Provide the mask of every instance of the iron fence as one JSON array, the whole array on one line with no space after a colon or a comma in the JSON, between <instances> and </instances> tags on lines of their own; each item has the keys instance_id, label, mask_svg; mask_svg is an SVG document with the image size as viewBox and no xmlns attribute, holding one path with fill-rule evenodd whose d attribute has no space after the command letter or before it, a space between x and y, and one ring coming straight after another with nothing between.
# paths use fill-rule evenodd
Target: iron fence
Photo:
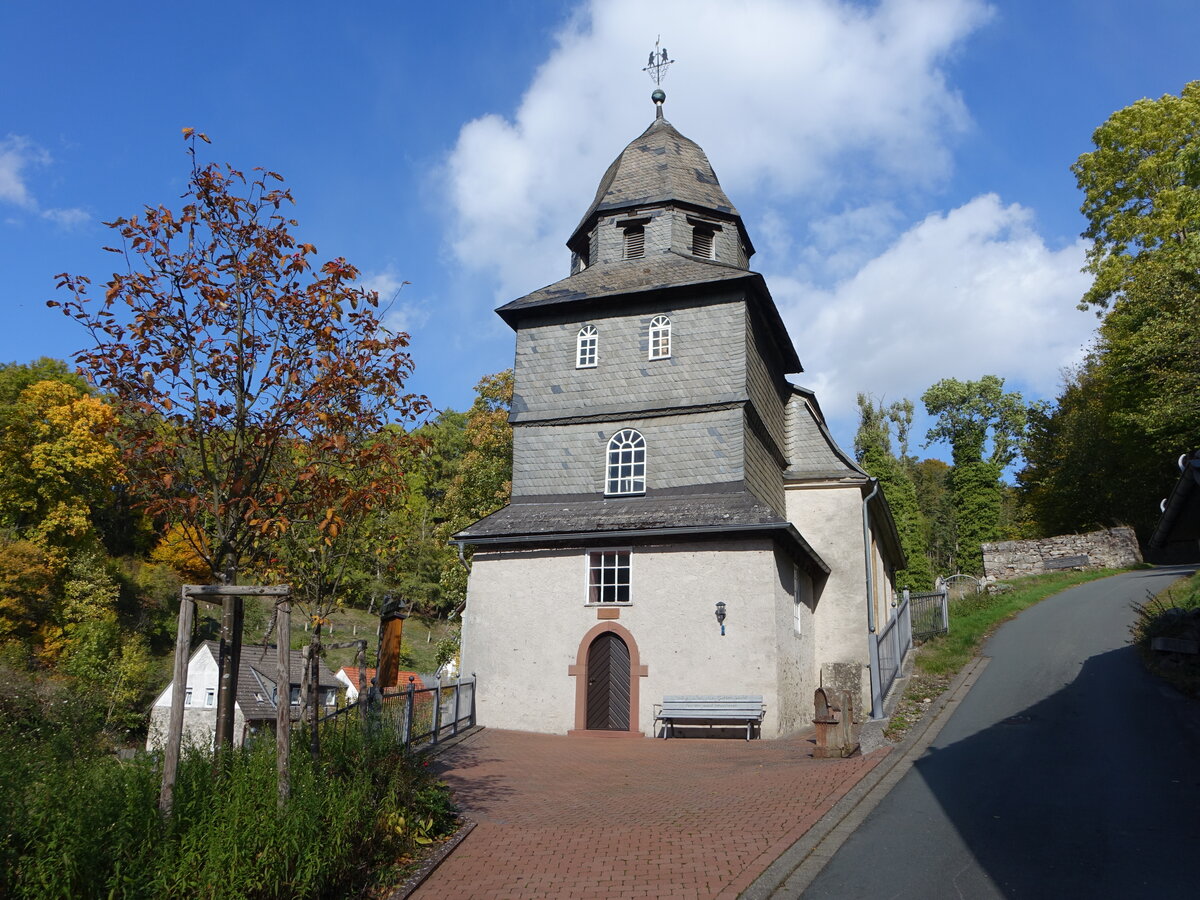
<instances>
[{"instance_id":1,"label":"iron fence","mask_svg":"<svg viewBox=\"0 0 1200 900\"><path fill-rule=\"evenodd\" d=\"M363 728L371 732L391 735L406 749L419 749L434 745L475 724L475 696L476 680L473 675L469 680L457 679L452 683L418 688L411 677L407 686L380 694L372 690L364 691L355 702L321 719L318 724L322 740L334 738L352 728Z\"/></svg>"},{"instance_id":2,"label":"iron fence","mask_svg":"<svg viewBox=\"0 0 1200 900\"><path fill-rule=\"evenodd\" d=\"M912 645L912 626L910 602L907 597L903 597L896 609L895 614L878 635L877 639L881 697L886 697L902 666L905 658Z\"/></svg>"},{"instance_id":3,"label":"iron fence","mask_svg":"<svg viewBox=\"0 0 1200 900\"><path fill-rule=\"evenodd\" d=\"M913 640L925 640L938 634L949 633L948 606L948 591L944 589L940 591L915 593L905 592L908 598L911 610Z\"/></svg>"}]
</instances>

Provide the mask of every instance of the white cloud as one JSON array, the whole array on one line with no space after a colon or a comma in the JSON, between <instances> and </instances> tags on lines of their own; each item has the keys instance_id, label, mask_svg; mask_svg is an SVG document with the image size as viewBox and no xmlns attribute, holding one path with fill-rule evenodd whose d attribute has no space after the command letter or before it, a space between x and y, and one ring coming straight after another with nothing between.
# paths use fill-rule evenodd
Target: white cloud
<instances>
[{"instance_id":1,"label":"white cloud","mask_svg":"<svg viewBox=\"0 0 1200 900\"><path fill-rule=\"evenodd\" d=\"M869 7L846 0L746 0L737 4L713 0L664 0L653 7L653 26L677 63L666 82L668 119L706 149L731 197L769 196L774 203L796 197L820 207L848 189L867 187L879 194L905 194L943 179L952 165L947 141L969 123L965 107L942 73L942 63L991 12L980 0L885 0ZM536 74L512 118L490 113L465 125L443 171L452 214L447 236L460 263L495 277L494 300L510 299L566 275L568 262L563 243L587 206L607 163L652 120L651 83L635 64L646 58L647 7L636 0L593 0L557 35L558 44Z\"/></svg>"},{"instance_id":2,"label":"white cloud","mask_svg":"<svg viewBox=\"0 0 1200 900\"><path fill-rule=\"evenodd\" d=\"M36 209L36 203L26 182L26 169L32 166L49 164L50 155L27 138L16 135L10 135L0 142L0 200L26 209Z\"/></svg>"},{"instance_id":3,"label":"white cloud","mask_svg":"<svg viewBox=\"0 0 1200 900\"><path fill-rule=\"evenodd\" d=\"M426 322L429 316L428 310L416 303L402 302L403 288L410 283L403 280L394 268L390 266L382 271L373 273L365 273L358 283L364 288L377 292L379 296L383 324L392 331L409 333Z\"/></svg>"},{"instance_id":4,"label":"white cloud","mask_svg":"<svg viewBox=\"0 0 1200 900\"><path fill-rule=\"evenodd\" d=\"M48 152L26 137L17 135L10 135L0 141L0 201L33 213L64 228L70 228L81 224L89 219L89 213L79 208L41 208L29 187L27 169L50 164L53 160ZM12 224L20 220L7 216L6 222Z\"/></svg>"},{"instance_id":5,"label":"white cloud","mask_svg":"<svg viewBox=\"0 0 1200 900\"><path fill-rule=\"evenodd\" d=\"M1057 250L1048 247L1034 229L1032 211L1016 204L1006 205L989 193L947 213L934 213L907 231L886 250L830 289L821 288L785 275L766 275L807 371L800 380L817 391L824 409L839 420L854 415L857 391L895 400L906 396L918 402L924 390L941 378L976 379L985 374L999 374L1028 397L1053 396L1061 369L1079 359L1094 330L1095 318L1075 307L1089 280L1081 271L1086 247L1081 241Z\"/></svg>"}]
</instances>

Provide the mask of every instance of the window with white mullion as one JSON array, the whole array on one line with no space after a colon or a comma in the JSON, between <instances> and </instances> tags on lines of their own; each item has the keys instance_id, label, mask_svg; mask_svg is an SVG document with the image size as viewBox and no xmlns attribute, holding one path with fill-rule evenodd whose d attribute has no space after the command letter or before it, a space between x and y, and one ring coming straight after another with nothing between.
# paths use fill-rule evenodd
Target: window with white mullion
<instances>
[{"instance_id":1,"label":"window with white mullion","mask_svg":"<svg viewBox=\"0 0 1200 900\"><path fill-rule=\"evenodd\" d=\"M671 354L671 321L666 315L654 316L650 323L649 334L649 360L670 358Z\"/></svg>"},{"instance_id":2,"label":"window with white mullion","mask_svg":"<svg viewBox=\"0 0 1200 900\"><path fill-rule=\"evenodd\" d=\"M625 429L613 435L608 442L606 466L606 479L605 494L611 496L641 494L645 493L646 450L643 436L635 430Z\"/></svg>"},{"instance_id":3,"label":"window with white mullion","mask_svg":"<svg viewBox=\"0 0 1200 900\"><path fill-rule=\"evenodd\" d=\"M587 554L588 568L588 585L586 602L590 604L620 604L629 603L631 599L631 553L627 550L607 550L603 551L591 551Z\"/></svg>"},{"instance_id":4,"label":"window with white mullion","mask_svg":"<svg viewBox=\"0 0 1200 900\"><path fill-rule=\"evenodd\" d=\"M597 366L598 352L598 329L593 325L584 325L577 334L577 357L576 368L588 368Z\"/></svg>"}]
</instances>

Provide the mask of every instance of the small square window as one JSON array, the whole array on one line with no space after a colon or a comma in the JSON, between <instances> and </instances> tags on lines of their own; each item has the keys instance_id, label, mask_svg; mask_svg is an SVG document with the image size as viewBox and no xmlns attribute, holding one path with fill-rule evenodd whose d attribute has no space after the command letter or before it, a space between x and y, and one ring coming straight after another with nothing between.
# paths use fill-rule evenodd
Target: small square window
<instances>
[{"instance_id":1,"label":"small square window","mask_svg":"<svg viewBox=\"0 0 1200 900\"><path fill-rule=\"evenodd\" d=\"M626 550L618 551L607 550L603 551L592 551L587 554L588 566L588 577L587 604L622 604L629 603L631 599L631 579L630 552Z\"/></svg>"}]
</instances>

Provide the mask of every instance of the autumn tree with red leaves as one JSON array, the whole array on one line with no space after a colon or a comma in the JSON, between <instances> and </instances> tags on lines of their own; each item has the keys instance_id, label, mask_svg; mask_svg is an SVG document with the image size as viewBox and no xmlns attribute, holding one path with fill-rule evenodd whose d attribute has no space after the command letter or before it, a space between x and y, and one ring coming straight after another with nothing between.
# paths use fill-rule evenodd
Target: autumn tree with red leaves
<instances>
[{"instance_id":1,"label":"autumn tree with red leaves","mask_svg":"<svg viewBox=\"0 0 1200 900\"><path fill-rule=\"evenodd\" d=\"M285 213L294 202L280 175L260 168L246 174L230 166L198 161L197 140L208 142L207 136L184 128L192 170L181 210L147 206L142 214L105 223L121 236L120 246L105 248L122 259L124 271L113 274L101 298L91 298L89 278L64 274L57 279L72 299L51 303L89 330L95 344L75 354L75 362L115 403L128 474L147 512L198 537L193 548L209 567L216 582L235 586L240 573L296 521L315 522L320 539L336 540L347 510L363 510L387 493L376 479L361 476L387 464L396 442L370 440L390 423L408 421L428 406L424 398L403 391L413 367L406 335L384 326L378 295L357 285L358 270L340 257L315 266L317 249L292 235L297 222Z\"/></svg>"}]
</instances>

